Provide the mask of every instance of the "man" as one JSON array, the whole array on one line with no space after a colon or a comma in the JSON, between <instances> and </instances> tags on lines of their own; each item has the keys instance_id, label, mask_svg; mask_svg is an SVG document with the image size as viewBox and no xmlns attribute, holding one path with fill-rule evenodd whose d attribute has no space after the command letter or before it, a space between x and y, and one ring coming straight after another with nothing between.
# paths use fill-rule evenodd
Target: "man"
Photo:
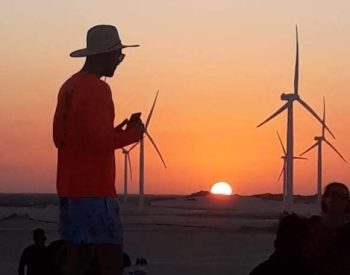
<instances>
[{"instance_id":1,"label":"man","mask_svg":"<svg viewBox=\"0 0 350 275\"><path fill-rule=\"evenodd\" d=\"M38 228L33 231L33 238L34 244L31 245L25 248L21 256L19 265L18 270L18 275L44 275L48 274L48 259L49 261L48 253L48 249L45 245L46 239L45 230ZM26 273L24 272L26 267Z\"/></svg>"},{"instance_id":2,"label":"man","mask_svg":"<svg viewBox=\"0 0 350 275\"><path fill-rule=\"evenodd\" d=\"M122 52L122 48L139 46L135 45L126 46L122 44L117 30L114 26L106 25L97 25L89 30L87 34L87 48L71 52L70 57L87 57L82 69L67 80L60 89L53 125L53 134L54 142L58 150L57 187L58 194L60 198L60 234L62 239L68 242L67 253L67 268L68 274L73 275L85 274L93 257L98 267L98 274L105 275L120 275L122 263L122 231L115 188L115 167L114 150L138 141L142 138L144 131L143 124L140 118L132 121L125 120L118 126L114 128L114 108L110 86L99 78L104 77L112 77L117 67L123 60L125 56Z\"/></svg>"}]
</instances>

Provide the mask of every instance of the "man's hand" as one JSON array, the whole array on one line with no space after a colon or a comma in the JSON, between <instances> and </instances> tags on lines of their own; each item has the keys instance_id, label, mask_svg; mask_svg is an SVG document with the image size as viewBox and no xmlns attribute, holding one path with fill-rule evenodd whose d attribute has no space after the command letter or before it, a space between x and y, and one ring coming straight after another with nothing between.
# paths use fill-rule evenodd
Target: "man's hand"
<instances>
[{"instance_id":1,"label":"man's hand","mask_svg":"<svg viewBox=\"0 0 350 275\"><path fill-rule=\"evenodd\" d=\"M142 123L141 118L141 112L136 112L138 113L134 113L131 115L127 124L127 128L129 128L133 126L135 124L139 123L141 121Z\"/></svg>"},{"instance_id":2,"label":"man's hand","mask_svg":"<svg viewBox=\"0 0 350 275\"><path fill-rule=\"evenodd\" d=\"M127 126L126 130L131 130L132 128L137 137L138 135L140 140L143 136L144 130L144 125L141 119L141 112L137 112L132 114L127 124Z\"/></svg>"},{"instance_id":3,"label":"man's hand","mask_svg":"<svg viewBox=\"0 0 350 275\"><path fill-rule=\"evenodd\" d=\"M124 126L128 124L128 119L124 119L123 122L118 125L114 128L116 132L117 131L122 131Z\"/></svg>"},{"instance_id":4,"label":"man's hand","mask_svg":"<svg viewBox=\"0 0 350 275\"><path fill-rule=\"evenodd\" d=\"M139 141L143 138L143 133L144 135L145 129L144 124L140 118L136 118L131 121L129 120L125 120L115 128L115 136L114 149L121 148L123 147ZM125 130L121 129L126 125L127 125L126 129Z\"/></svg>"},{"instance_id":5,"label":"man's hand","mask_svg":"<svg viewBox=\"0 0 350 275\"><path fill-rule=\"evenodd\" d=\"M130 139L130 143L132 143L137 142L143 138L143 136L145 129L144 125L141 119L139 118L135 119L134 119L131 121L129 120L126 131L129 135Z\"/></svg>"},{"instance_id":6,"label":"man's hand","mask_svg":"<svg viewBox=\"0 0 350 275\"><path fill-rule=\"evenodd\" d=\"M139 136L139 138L140 140L143 136L143 132L144 134L145 129L144 125L141 119L139 118L137 119L132 121L132 123L128 123L127 130L131 130L135 132L135 134Z\"/></svg>"}]
</instances>

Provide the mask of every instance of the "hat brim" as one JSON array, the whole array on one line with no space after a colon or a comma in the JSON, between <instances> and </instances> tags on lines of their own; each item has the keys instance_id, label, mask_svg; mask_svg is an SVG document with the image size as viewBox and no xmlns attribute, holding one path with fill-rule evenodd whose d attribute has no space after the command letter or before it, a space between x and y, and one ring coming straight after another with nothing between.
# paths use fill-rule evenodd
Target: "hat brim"
<instances>
[{"instance_id":1,"label":"hat brim","mask_svg":"<svg viewBox=\"0 0 350 275\"><path fill-rule=\"evenodd\" d=\"M138 47L141 45L115 45L117 46L108 49L100 50L93 50L86 48L77 50L70 53L70 56L73 57L83 57L100 54L106 53L114 51L125 48L132 47Z\"/></svg>"}]
</instances>

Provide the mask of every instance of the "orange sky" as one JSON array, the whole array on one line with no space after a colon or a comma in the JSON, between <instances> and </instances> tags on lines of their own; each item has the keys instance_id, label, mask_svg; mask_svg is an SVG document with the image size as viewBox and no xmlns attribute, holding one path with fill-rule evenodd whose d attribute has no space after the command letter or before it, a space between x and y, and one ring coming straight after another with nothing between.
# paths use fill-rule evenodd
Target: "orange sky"
<instances>
[{"instance_id":1,"label":"orange sky","mask_svg":"<svg viewBox=\"0 0 350 275\"><path fill-rule=\"evenodd\" d=\"M146 193L182 194L209 189L212 183L223 180L232 184L236 193L243 194L270 192L281 192L281 184L276 181L282 166L281 151L276 134L277 129L285 140L286 113L257 130L256 125L281 106L280 93L292 91L295 48L294 26L298 23L300 38L300 94L318 113L322 113L322 96L326 97L328 123L338 139L330 140L350 161L350 101L348 97L350 73L350 4L344 0L334 4L329 1L261 1L229 0L217 1L201 0L99 1L22 1L20 5L15 1L5 0L0 3L0 56L2 64L0 74L0 192L55 192L56 152L51 139L52 119L59 87L67 78L81 67L83 60L69 58L68 54L73 50L84 47L86 30L97 23L116 24L124 43L141 43L141 48L125 50L126 58L119 68L114 78L107 81L113 89L117 123L134 111L141 111L146 118L157 88L161 92L149 130L159 146L169 168L165 170L150 145L146 142ZM298 105L295 109L295 154L300 153L313 143L313 137L319 134L320 126ZM295 192L305 194L316 193L316 151L308 155L309 160L295 163ZM331 151L324 148L324 183L335 180L350 183L349 167ZM117 191L122 192L123 161L121 152L117 151ZM131 192L137 192L138 149L131 156L133 160L134 179L130 184Z\"/></svg>"}]
</instances>

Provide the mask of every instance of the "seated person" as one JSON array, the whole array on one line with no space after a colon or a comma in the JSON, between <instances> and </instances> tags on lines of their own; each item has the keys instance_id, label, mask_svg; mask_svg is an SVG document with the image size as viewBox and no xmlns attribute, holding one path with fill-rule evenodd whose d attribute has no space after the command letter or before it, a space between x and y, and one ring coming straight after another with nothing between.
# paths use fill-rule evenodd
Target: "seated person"
<instances>
[{"instance_id":1,"label":"seated person","mask_svg":"<svg viewBox=\"0 0 350 275\"><path fill-rule=\"evenodd\" d=\"M294 214L285 214L280 220L274 244L275 250L269 259L260 264L251 271L249 275L261 275L265 274L272 275L316 275L320 275L312 266L307 259L305 255L308 242L308 220L293 213Z\"/></svg>"},{"instance_id":2,"label":"seated person","mask_svg":"<svg viewBox=\"0 0 350 275\"><path fill-rule=\"evenodd\" d=\"M349 189L345 184L337 182L332 182L326 186L321 202L321 216L312 216L310 219L310 248L309 250L310 258L314 266L321 270L326 274L335 274L339 275L346 274L350 274L350 224L349 220L350 206L350 202Z\"/></svg>"}]
</instances>

